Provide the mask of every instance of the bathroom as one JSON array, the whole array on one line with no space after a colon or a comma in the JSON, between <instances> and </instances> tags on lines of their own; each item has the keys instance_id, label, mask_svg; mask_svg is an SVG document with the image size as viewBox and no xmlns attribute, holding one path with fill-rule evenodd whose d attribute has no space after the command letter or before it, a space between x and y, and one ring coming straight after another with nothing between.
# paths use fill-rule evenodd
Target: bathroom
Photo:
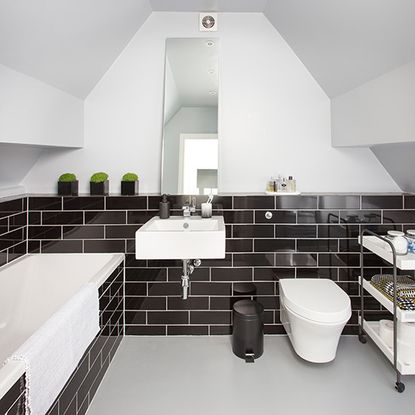
<instances>
[{"instance_id":1,"label":"bathroom","mask_svg":"<svg viewBox=\"0 0 415 415\"><path fill-rule=\"evenodd\" d=\"M415 132L415 32L413 21L415 6L410 0L327 1L323 0L121 0L42 0L38 2L3 0L0 9L0 414L70 415L145 414L246 414L257 411L295 414L404 414L413 412L415 383L415 289L414 272L415 187L412 178Z\"/></svg>"}]
</instances>

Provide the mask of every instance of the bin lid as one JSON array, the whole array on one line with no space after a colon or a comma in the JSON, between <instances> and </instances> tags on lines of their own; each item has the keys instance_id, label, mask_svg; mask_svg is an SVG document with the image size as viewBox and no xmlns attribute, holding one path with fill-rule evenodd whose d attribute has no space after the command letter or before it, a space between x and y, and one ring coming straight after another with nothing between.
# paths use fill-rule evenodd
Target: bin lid
<instances>
[{"instance_id":1,"label":"bin lid","mask_svg":"<svg viewBox=\"0 0 415 415\"><path fill-rule=\"evenodd\" d=\"M240 295L249 294L255 294L256 290L256 287L254 283L250 282L245 282L247 283L238 283L234 284L233 291L234 294L242 294Z\"/></svg>"},{"instance_id":2,"label":"bin lid","mask_svg":"<svg viewBox=\"0 0 415 415\"><path fill-rule=\"evenodd\" d=\"M263 313L264 307L260 304L255 301L246 299L247 300L241 300L236 302L233 306L233 308L234 312L244 317L255 317L260 315Z\"/></svg>"}]
</instances>

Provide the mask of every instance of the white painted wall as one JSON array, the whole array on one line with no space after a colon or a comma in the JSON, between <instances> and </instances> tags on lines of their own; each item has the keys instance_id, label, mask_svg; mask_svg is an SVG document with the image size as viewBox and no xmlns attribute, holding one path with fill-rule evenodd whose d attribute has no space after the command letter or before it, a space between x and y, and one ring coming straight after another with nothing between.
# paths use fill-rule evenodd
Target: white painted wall
<instances>
[{"instance_id":1,"label":"white painted wall","mask_svg":"<svg viewBox=\"0 0 415 415\"><path fill-rule=\"evenodd\" d=\"M180 134L187 133L217 133L218 129L218 112L216 107L185 107L180 109L172 119L165 126L164 138L163 185L162 192L173 194L178 192L179 153L180 143Z\"/></svg>"},{"instance_id":2,"label":"white painted wall","mask_svg":"<svg viewBox=\"0 0 415 415\"><path fill-rule=\"evenodd\" d=\"M368 146L388 143L415 142L415 61L410 63L370 81L353 90L332 99L332 138L334 146Z\"/></svg>"},{"instance_id":3,"label":"white painted wall","mask_svg":"<svg viewBox=\"0 0 415 415\"><path fill-rule=\"evenodd\" d=\"M69 94L35 79L13 70L0 64L0 143L15 143L33 145L72 147L81 147L83 143L83 101Z\"/></svg>"},{"instance_id":4,"label":"white painted wall","mask_svg":"<svg viewBox=\"0 0 415 415\"><path fill-rule=\"evenodd\" d=\"M297 57L263 14L245 13L229 13L220 16L220 29L214 36L220 38L220 70L219 123L220 157L220 192L259 192L264 190L267 178L279 172L296 176L301 191L395 191L399 189L369 149L336 149L331 147L330 101ZM106 170L110 175L112 192L119 192L119 179L125 171L137 171L141 178L140 188L142 192L158 192L160 187L161 145L163 114L163 91L165 38L208 36L198 31L198 13L153 13L85 101L85 148L53 157L49 154L43 154L25 181L30 191L54 192L56 176L63 171L75 171L81 179L81 191L87 191L89 175L96 170Z\"/></svg>"}]
</instances>

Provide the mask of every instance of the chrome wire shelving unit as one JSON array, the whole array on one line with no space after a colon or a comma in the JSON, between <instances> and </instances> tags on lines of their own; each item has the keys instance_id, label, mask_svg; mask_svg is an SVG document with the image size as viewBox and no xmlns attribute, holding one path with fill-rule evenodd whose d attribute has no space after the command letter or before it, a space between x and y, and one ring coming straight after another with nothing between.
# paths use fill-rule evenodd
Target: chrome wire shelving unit
<instances>
[{"instance_id":1,"label":"chrome wire shelving unit","mask_svg":"<svg viewBox=\"0 0 415 415\"><path fill-rule=\"evenodd\" d=\"M402 380L402 375L415 375L415 363L408 363L399 358L398 337L398 322L415 322L415 311L410 311L402 310L398 307L397 300L397 283L398 269L403 270L415 270L415 254L397 255L395 248L391 241L384 237L375 233L368 229L363 229L360 233L359 241L360 245L361 265L361 273L359 278L360 292L359 341L366 344L368 335L392 364L396 373L396 379L395 388L400 394L405 390L405 386ZM365 248L393 265L393 282L394 284L393 301L384 295L378 290L368 281L364 279L364 264L363 259L364 248ZM377 321L369 321L365 320L364 304L364 293L366 292L374 298L387 310L393 315L393 346L391 349L380 335L380 323Z\"/></svg>"}]
</instances>

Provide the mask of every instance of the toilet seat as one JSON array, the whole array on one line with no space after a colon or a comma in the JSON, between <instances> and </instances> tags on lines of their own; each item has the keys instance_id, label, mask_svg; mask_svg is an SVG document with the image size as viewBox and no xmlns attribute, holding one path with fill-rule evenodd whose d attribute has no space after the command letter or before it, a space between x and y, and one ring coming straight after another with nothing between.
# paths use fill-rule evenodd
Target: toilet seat
<instances>
[{"instance_id":1,"label":"toilet seat","mask_svg":"<svg viewBox=\"0 0 415 415\"><path fill-rule=\"evenodd\" d=\"M280 281L280 288L284 305L298 315L309 320L322 323L338 323L347 321L351 315L351 305L349 296L331 280L327 279L285 279Z\"/></svg>"}]
</instances>

